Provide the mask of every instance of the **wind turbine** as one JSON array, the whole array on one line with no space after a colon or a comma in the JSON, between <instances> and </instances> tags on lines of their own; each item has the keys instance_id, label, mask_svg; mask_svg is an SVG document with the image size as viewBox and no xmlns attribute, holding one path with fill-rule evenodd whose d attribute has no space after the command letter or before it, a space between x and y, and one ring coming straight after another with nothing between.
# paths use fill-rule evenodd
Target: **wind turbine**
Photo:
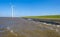
<instances>
[{"instance_id":1,"label":"wind turbine","mask_svg":"<svg viewBox=\"0 0 60 37\"><path fill-rule=\"evenodd\" d=\"M11 17L14 17L14 7L15 6L11 5L11 13L12 13Z\"/></svg>"},{"instance_id":2,"label":"wind turbine","mask_svg":"<svg viewBox=\"0 0 60 37\"><path fill-rule=\"evenodd\" d=\"M14 6L12 0L10 0L10 4L11 12L11 17L14 17Z\"/></svg>"}]
</instances>

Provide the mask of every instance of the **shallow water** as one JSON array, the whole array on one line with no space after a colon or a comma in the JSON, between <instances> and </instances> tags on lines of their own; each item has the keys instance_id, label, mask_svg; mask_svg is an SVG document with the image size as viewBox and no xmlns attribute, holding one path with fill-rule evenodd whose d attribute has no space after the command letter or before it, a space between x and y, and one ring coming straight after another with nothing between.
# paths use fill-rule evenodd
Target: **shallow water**
<instances>
[{"instance_id":1,"label":"shallow water","mask_svg":"<svg viewBox=\"0 0 60 37\"><path fill-rule=\"evenodd\" d=\"M29 21L22 18L11 18L11 17L9 18L8 17L0 17L0 27L2 25L5 27L6 30L5 30L5 32L0 32L0 37L48 37L48 36L51 36L49 35L47 36L47 34L51 34L49 32L52 32L53 33L53 31L55 32L55 30L52 30L52 31L48 28L46 26L43 25L43 23L33 22L32 21ZM59 36L57 32L55 35L57 35L56 37ZM47 32L46 31L47 30ZM3 27L2 27L3 28ZM46 33L45 33L46 32ZM48 33L47 33L48 32ZM53 37L53 36L52 36ZM55 37L55 36L54 36Z\"/></svg>"}]
</instances>

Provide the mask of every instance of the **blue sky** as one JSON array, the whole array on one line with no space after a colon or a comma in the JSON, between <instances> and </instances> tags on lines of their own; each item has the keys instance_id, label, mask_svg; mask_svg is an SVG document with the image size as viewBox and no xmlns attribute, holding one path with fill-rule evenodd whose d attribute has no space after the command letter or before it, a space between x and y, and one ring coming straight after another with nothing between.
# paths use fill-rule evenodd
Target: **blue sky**
<instances>
[{"instance_id":1,"label":"blue sky","mask_svg":"<svg viewBox=\"0 0 60 37\"><path fill-rule=\"evenodd\" d=\"M14 7L14 17L29 16L35 16L48 15L59 15L60 13L60 0L0 0L0 17L11 17L12 13L11 12L11 4L9 3L12 3Z\"/></svg>"}]
</instances>

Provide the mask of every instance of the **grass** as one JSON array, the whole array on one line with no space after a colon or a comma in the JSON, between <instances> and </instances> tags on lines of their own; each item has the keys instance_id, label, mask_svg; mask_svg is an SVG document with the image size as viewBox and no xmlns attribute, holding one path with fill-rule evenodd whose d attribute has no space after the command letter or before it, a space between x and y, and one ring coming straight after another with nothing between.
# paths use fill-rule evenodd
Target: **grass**
<instances>
[{"instance_id":1,"label":"grass","mask_svg":"<svg viewBox=\"0 0 60 37\"><path fill-rule=\"evenodd\" d=\"M24 18L35 18L39 19L44 18L56 19L60 19L60 15L48 15L46 16L27 16Z\"/></svg>"}]
</instances>

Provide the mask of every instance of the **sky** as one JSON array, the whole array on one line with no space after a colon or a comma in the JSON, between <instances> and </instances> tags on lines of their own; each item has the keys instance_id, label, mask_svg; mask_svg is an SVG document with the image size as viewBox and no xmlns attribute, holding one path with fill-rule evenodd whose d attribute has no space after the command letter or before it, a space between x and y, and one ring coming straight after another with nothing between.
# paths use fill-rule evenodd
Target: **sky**
<instances>
[{"instance_id":1,"label":"sky","mask_svg":"<svg viewBox=\"0 0 60 37\"><path fill-rule=\"evenodd\" d=\"M11 6L13 6L13 17L17 17L28 16L37 16L50 15L59 15L60 13L60 0L0 0L0 17L12 17L12 10Z\"/></svg>"}]
</instances>

